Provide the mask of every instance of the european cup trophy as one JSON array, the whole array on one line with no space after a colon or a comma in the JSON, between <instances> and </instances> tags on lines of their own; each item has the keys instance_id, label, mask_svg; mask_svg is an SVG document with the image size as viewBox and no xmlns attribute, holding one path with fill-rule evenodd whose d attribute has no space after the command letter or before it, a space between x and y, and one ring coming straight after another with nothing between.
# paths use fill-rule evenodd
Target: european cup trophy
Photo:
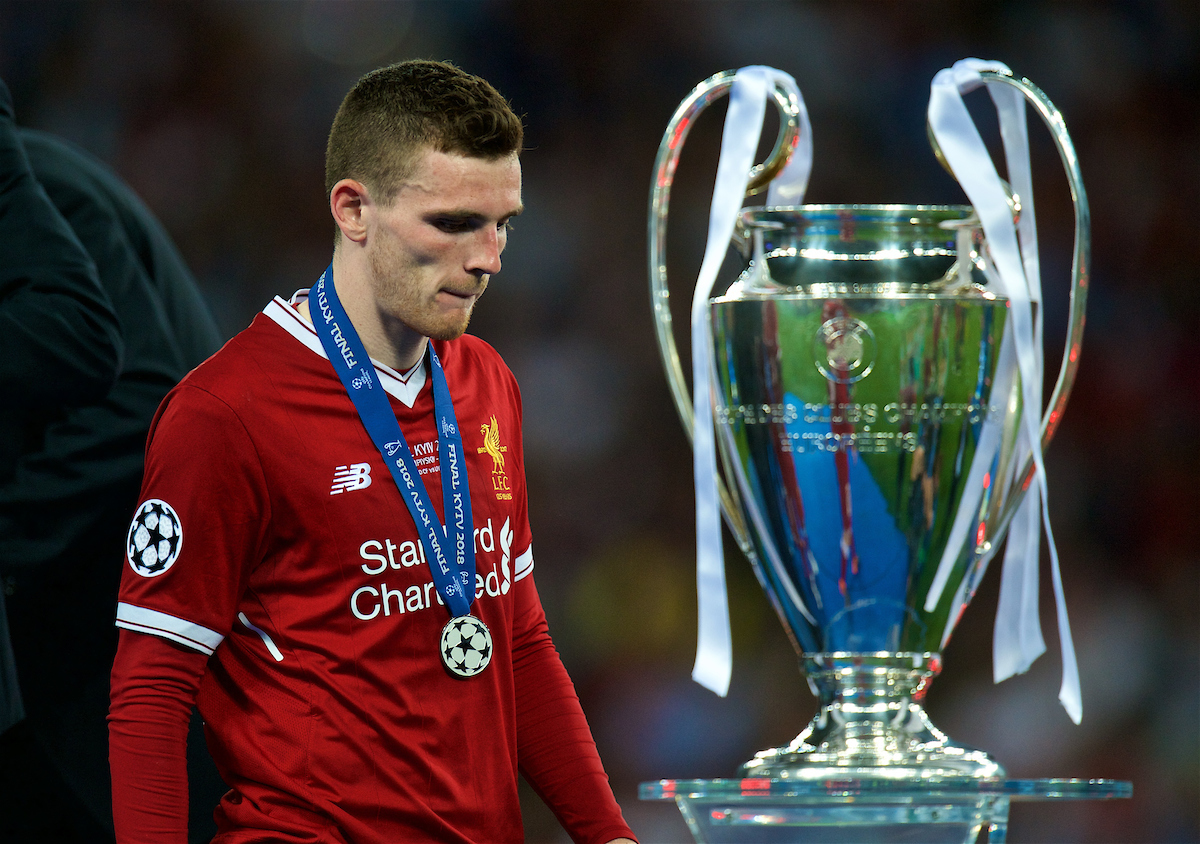
<instances>
[{"instance_id":1,"label":"european cup trophy","mask_svg":"<svg viewBox=\"0 0 1200 844\"><path fill-rule=\"evenodd\" d=\"M680 105L666 129L655 167L650 209L650 273L659 344L676 403L697 450L698 522L712 530L720 509L797 650L820 711L790 745L762 751L742 766L739 777L776 781L1003 782L1006 772L988 753L958 745L932 724L921 706L924 693L941 668L941 652L1010 528L996 657L1021 672L1042 648L1036 620L1037 549L1045 490L1041 451L1058 425L1074 379L1083 328L1089 254L1088 207L1072 144L1060 114L1038 88L1001 65L970 60L940 74L933 85L927 126L935 154L963 186L972 205L809 205L786 201L803 193L811 154L807 115L792 78L768 67L720 73L700 84ZM728 93L730 102L704 268L693 308L693 397L680 367L669 308L665 247L670 191L683 142L701 110ZM1027 102L1049 127L1066 170L1075 210L1074 267L1065 353L1047 409L1042 413L1040 299L1024 114ZM700 562L701 644L695 677L723 694L729 676L720 656L724 596L711 597L713 578ZM996 99L1007 156L1007 182L997 176L962 103L961 93L983 85ZM1078 686L1055 558L1054 579L1064 651L1063 705L1079 720ZM767 101L780 113L780 133L768 161L750 170ZM742 255L744 272L723 294L711 295L712 277L731 241ZM798 158L802 172L763 206L739 208L746 197L786 178ZM715 440L723 471L703 471L700 458ZM749 140L733 138L738 120L757 125ZM701 502L708 475L721 505ZM718 653L716 669L704 668L706 650ZM729 205L724 230L719 217L721 204Z\"/></svg>"}]
</instances>

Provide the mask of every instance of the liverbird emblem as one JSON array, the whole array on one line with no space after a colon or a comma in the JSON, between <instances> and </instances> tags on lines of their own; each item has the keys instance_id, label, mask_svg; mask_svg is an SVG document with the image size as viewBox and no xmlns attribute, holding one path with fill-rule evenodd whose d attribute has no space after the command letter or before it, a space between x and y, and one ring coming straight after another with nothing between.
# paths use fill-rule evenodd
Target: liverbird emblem
<instances>
[{"instance_id":1,"label":"liverbird emblem","mask_svg":"<svg viewBox=\"0 0 1200 844\"><path fill-rule=\"evenodd\" d=\"M508 448L500 444L498 421L493 413L490 424L486 423L481 426L481 432L483 436L484 446L478 449L479 454L485 452L493 458L493 474L499 474L504 472L504 453Z\"/></svg>"}]
</instances>

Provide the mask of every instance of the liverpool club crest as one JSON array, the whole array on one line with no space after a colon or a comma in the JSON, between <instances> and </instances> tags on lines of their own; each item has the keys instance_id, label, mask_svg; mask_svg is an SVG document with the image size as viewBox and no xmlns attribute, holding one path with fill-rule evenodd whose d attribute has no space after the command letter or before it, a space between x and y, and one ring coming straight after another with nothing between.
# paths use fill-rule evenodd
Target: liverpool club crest
<instances>
[{"instance_id":1,"label":"liverpool club crest","mask_svg":"<svg viewBox=\"0 0 1200 844\"><path fill-rule=\"evenodd\" d=\"M508 446L501 445L498 421L493 413L490 423L486 423L481 426L481 433L483 437L483 446L477 449L478 453L487 453L492 459L492 488L498 500L511 500L512 496L508 478L505 469L505 454Z\"/></svg>"}]
</instances>

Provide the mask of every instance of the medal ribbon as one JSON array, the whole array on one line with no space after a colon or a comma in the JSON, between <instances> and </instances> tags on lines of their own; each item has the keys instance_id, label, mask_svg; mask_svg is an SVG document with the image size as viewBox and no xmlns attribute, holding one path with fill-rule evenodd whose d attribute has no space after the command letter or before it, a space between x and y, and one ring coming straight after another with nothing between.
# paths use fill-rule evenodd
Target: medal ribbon
<instances>
[{"instance_id":1,"label":"medal ribbon","mask_svg":"<svg viewBox=\"0 0 1200 844\"><path fill-rule=\"evenodd\" d=\"M431 343L426 343L430 365L446 526L440 524L388 398L361 341L335 293L331 263L310 293L309 308L312 321L327 355L357 411L369 435L384 460L417 527L436 589L453 617L467 615L474 600L475 565L472 516L463 445L444 372Z\"/></svg>"}]
</instances>

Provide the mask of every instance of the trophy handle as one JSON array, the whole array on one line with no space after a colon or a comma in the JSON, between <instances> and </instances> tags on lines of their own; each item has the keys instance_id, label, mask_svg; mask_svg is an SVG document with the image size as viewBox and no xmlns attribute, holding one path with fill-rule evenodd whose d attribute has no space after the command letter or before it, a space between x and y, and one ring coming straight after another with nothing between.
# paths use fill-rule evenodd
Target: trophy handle
<instances>
[{"instance_id":1,"label":"trophy handle","mask_svg":"<svg viewBox=\"0 0 1200 844\"><path fill-rule=\"evenodd\" d=\"M984 70L979 72L985 83L998 82L1016 88L1034 108L1050 131L1065 169L1074 208L1075 228L1068 330L1060 368L1053 392L1044 413L1041 428L1041 445L1044 450L1051 440L1060 422L1076 376L1085 320L1085 311L1090 272L1090 211L1074 147L1061 114L1045 94L1027 78L1018 79L1002 71ZM994 537L1002 537L1021 500L1021 496L1015 495L1008 498L997 520ZM1036 470L1031 455L1016 477L1016 489L1025 489L1031 481ZM949 169L943 154L930 131L929 135L936 157Z\"/></svg>"},{"instance_id":2,"label":"trophy handle","mask_svg":"<svg viewBox=\"0 0 1200 844\"><path fill-rule=\"evenodd\" d=\"M669 122L661 141L655 163L649 214L649 263L652 306L659 348L674 402L689 441L693 439L694 415L690 393L683 371L674 337L670 307L666 255L666 231L670 193L683 144L697 116L707 107L728 93L738 71L728 70L716 74L697 85L678 107ZM800 105L777 83L771 92L780 115L780 128L774 148L767 160L751 169L746 195L751 197L765 189L787 164L797 143L800 129ZM725 517L743 550L752 547L739 510L735 505L724 482L718 477L719 494Z\"/></svg>"}]
</instances>

